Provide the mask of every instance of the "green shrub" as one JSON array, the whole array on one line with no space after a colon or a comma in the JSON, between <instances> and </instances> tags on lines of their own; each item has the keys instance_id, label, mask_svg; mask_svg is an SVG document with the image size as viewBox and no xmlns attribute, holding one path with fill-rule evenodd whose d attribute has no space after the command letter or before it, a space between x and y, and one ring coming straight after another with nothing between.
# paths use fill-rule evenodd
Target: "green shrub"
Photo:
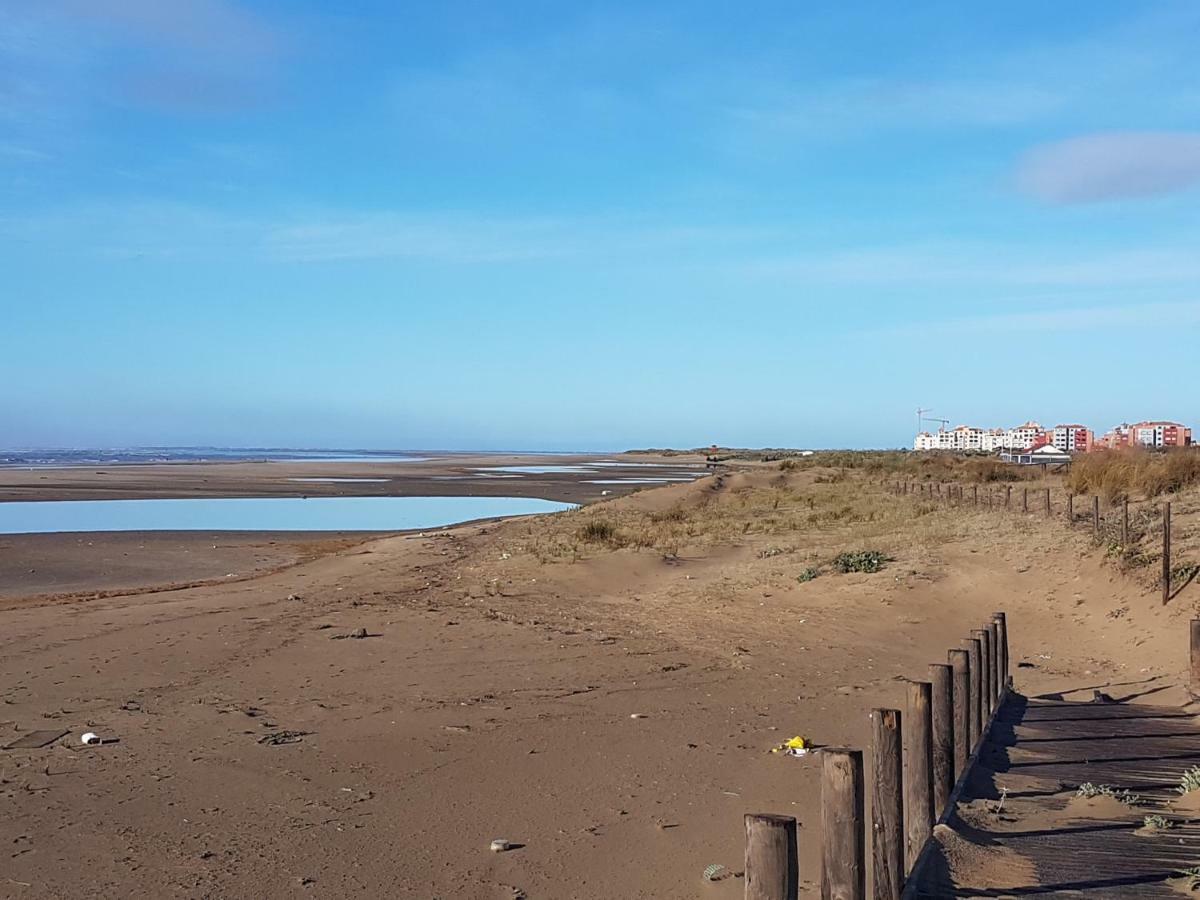
<instances>
[{"instance_id":1,"label":"green shrub","mask_svg":"<svg viewBox=\"0 0 1200 900\"><path fill-rule=\"evenodd\" d=\"M836 571L843 574L854 572L871 573L879 572L890 559L879 550L843 551L835 557L832 564Z\"/></svg>"}]
</instances>

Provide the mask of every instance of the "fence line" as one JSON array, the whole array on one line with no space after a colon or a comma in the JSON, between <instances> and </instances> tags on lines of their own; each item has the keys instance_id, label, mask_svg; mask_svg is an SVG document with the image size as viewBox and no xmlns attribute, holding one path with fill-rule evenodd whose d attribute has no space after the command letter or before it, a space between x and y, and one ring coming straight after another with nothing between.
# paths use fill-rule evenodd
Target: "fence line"
<instances>
[{"instance_id":1,"label":"fence line","mask_svg":"<svg viewBox=\"0 0 1200 900\"><path fill-rule=\"evenodd\" d=\"M1178 576L1189 580L1195 573L1176 573L1172 567L1171 501L1161 501L1160 513L1161 523L1161 574L1159 579L1162 602L1164 606L1171 599L1174 582ZM892 483L891 490L897 494L915 494L934 499L941 497L949 507L965 506L961 485L950 484L943 494L940 483L898 482ZM1006 484L1002 503L994 502L994 489L987 484L982 501L979 495L979 485L973 483L971 495L972 506L993 509L1000 507L1006 510L1012 508L1012 486ZM1091 495L1091 509L1085 520L1090 524L1094 539L1098 541L1108 520L1102 515L1099 495ZM1121 516L1119 526L1120 546L1127 549L1130 541L1129 500L1124 498L1121 502ZM1065 520L1068 527L1075 527L1077 520L1075 509L1075 494L1065 490ZM1053 516L1051 488L1042 488L1044 516L1048 518ZM1030 513L1030 488L1026 486L1022 488L1021 513ZM1154 501L1145 501L1149 505Z\"/></svg>"},{"instance_id":2,"label":"fence line","mask_svg":"<svg viewBox=\"0 0 1200 900\"><path fill-rule=\"evenodd\" d=\"M817 751L821 757L821 846L820 897L842 900L867 900L866 852L869 845L872 859L871 897L877 900L898 900L911 895L933 845L932 828L949 817L1011 686L1006 614L999 612L963 642L971 649L949 649L948 664L931 664L929 681L909 681L907 711L880 709L872 710L871 783L872 798L870 824L865 817L864 752L846 748L823 748ZM796 900L799 885L797 827L793 817L754 813L746 815L745 900ZM948 500L954 492L948 489L943 495ZM1199 626L1194 638L1200 647Z\"/></svg>"}]
</instances>

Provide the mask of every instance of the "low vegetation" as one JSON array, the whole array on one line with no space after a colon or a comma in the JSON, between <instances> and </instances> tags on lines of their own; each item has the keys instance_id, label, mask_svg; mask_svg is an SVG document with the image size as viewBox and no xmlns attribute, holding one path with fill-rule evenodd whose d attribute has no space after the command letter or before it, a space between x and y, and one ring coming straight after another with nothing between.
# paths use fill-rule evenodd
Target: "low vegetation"
<instances>
[{"instance_id":1,"label":"low vegetation","mask_svg":"<svg viewBox=\"0 0 1200 900\"><path fill-rule=\"evenodd\" d=\"M837 555L832 562L833 568L838 572L844 574L853 572L868 573L880 572L889 558L879 550L862 550L864 551L843 552Z\"/></svg>"},{"instance_id":2,"label":"low vegetation","mask_svg":"<svg viewBox=\"0 0 1200 900\"><path fill-rule=\"evenodd\" d=\"M1189 448L1164 451L1137 450L1099 451L1078 456L1072 463L1066 479L1067 489L1079 494L1096 494L1110 502L1135 497L1151 498L1167 493L1172 493L1200 482L1200 450Z\"/></svg>"},{"instance_id":3,"label":"low vegetation","mask_svg":"<svg viewBox=\"0 0 1200 900\"><path fill-rule=\"evenodd\" d=\"M1112 798L1126 805L1132 806L1136 805L1141 801L1141 797L1126 789L1118 789L1106 784L1096 785L1090 782L1085 782L1078 787L1076 796L1083 798L1090 799L1103 796Z\"/></svg>"}]
</instances>

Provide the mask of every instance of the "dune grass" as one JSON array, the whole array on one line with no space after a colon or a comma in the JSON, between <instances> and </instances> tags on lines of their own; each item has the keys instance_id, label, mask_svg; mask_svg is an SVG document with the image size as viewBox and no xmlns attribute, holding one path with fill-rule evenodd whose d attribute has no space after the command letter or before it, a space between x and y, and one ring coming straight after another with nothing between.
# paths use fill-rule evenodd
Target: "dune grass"
<instances>
[{"instance_id":1,"label":"dune grass","mask_svg":"<svg viewBox=\"0 0 1200 900\"><path fill-rule=\"evenodd\" d=\"M1138 449L1111 451L1100 451L1079 456L1073 461L1066 479L1068 489L1079 494L1097 494L1109 501L1140 497L1149 499L1167 493L1172 493L1200 482L1200 449L1181 448L1163 452Z\"/></svg>"}]
</instances>

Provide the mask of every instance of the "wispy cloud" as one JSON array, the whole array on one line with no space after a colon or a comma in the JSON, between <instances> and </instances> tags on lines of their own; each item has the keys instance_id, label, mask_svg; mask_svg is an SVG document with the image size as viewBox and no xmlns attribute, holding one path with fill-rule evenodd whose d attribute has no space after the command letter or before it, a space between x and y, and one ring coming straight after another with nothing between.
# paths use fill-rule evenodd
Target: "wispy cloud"
<instances>
[{"instance_id":1,"label":"wispy cloud","mask_svg":"<svg viewBox=\"0 0 1200 900\"><path fill-rule=\"evenodd\" d=\"M738 264L738 270L757 284L765 281L801 285L842 285L906 287L989 287L999 286L1057 288L1182 284L1200 282L1200 260L1190 244L1127 249L1117 252L1052 250L1010 242L951 242L852 247L821 253L760 256Z\"/></svg>"},{"instance_id":2,"label":"wispy cloud","mask_svg":"<svg viewBox=\"0 0 1200 900\"><path fill-rule=\"evenodd\" d=\"M757 99L730 107L730 113L744 123L782 135L818 137L841 136L884 130L956 126L996 127L1020 124L1044 117L1062 108L1068 99L1060 90L1039 84L989 80L954 80L932 81L852 79L810 88L761 87Z\"/></svg>"},{"instance_id":3,"label":"wispy cloud","mask_svg":"<svg viewBox=\"0 0 1200 900\"><path fill-rule=\"evenodd\" d=\"M1069 204L1161 195L1188 189L1200 182L1200 132L1115 132L1082 136L1041 146L1029 152L1019 164L1016 178L1020 188L1031 196L1050 203Z\"/></svg>"},{"instance_id":4,"label":"wispy cloud","mask_svg":"<svg viewBox=\"0 0 1200 900\"><path fill-rule=\"evenodd\" d=\"M169 112L215 111L254 105L276 85L282 63L291 48L286 29L230 0L43 0L37 4L15 5L0 18L0 114L21 122L37 122L50 116L86 118L88 107L99 100Z\"/></svg>"},{"instance_id":5,"label":"wispy cloud","mask_svg":"<svg viewBox=\"0 0 1200 900\"><path fill-rule=\"evenodd\" d=\"M1101 330L1159 328L1163 322L1170 322L1173 327L1200 325L1200 301L1181 302L1153 302L1130 305L1096 306L971 316L910 323L875 329L863 329L859 334L893 338L989 338L1026 333L1041 334L1066 331L1076 333Z\"/></svg>"}]
</instances>

